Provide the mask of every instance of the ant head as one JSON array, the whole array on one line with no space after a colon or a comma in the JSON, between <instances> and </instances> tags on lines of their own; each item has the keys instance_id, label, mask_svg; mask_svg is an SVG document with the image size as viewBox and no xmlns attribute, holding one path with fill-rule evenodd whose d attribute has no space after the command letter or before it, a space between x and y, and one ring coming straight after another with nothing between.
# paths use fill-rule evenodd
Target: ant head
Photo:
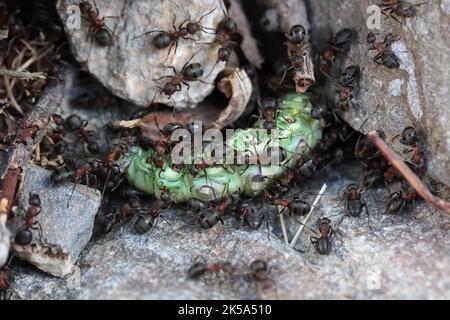
<instances>
[{"instance_id":1,"label":"ant head","mask_svg":"<svg viewBox=\"0 0 450 320\"><path fill-rule=\"evenodd\" d=\"M235 33L237 30L237 23L232 19L228 17L225 18L225 19L220 22L218 29L219 29L223 30L229 33Z\"/></svg>"},{"instance_id":2,"label":"ant head","mask_svg":"<svg viewBox=\"0 0 450 320\"><path fill-rule=\"evenodd\" d=\"M344 28L336 33L333 40L334 45L340 46L340 47L344 46L354 40L355 34L352 30L348 28Z\"/></svg>"},{"instance_id":3,"label":"ant head","mask_svg":"<svg viewBox=\"0 0 450 320\"><path fill-rule=\"evenodd\" d=\"M301 25L294 25L290 30L288 36L287 34L287 38L290 43L295 45L303 42L306 36L306 32L305 28Z\"/></svg>"},{"instance_id":4,"label":"ant head","mask_svg":"<svg viewBox=\"0 0 450 320\"><path fill-rule=\"evenodd\" d=\"M369 32L367 36L367 42L368 44L372 44L376 41L376 37L374 33L373 32Z\"/></svg>"},{"instance_id":5,"label":"ant head","mask_svg":"<svg viewBox=\"0 0 450 320\"><path fill-rule=\"evenodd\" d=\"M349 192L358 191L359 189L359 185L355 183L352 183L348 185L347 188L347 192Z\"/></svg>"},{"instance_id":6,"label":"ant head","mask_svg":"<svg viewBox=\"0 0 450 320\"><path fill-rule=\"evenodd\" d=\"M414 127L410 126L407 126L402 132L402 137L400 141L404 144L406 145L410 145L414 144L417 140L418 138L417 133Z\"/></svg>"},{"instance_id":7,"label":"ant head","mask_svg":"<svg viewBox=\"0 0 450 320\"><path fill-rule=\"evenodd\" d=\"M218 51L218 60L223 61L228 61L231 54L231 49L227 47L220 47Z\"/></svg>"},{"instance_id":8,"label":"ant head","mask_svg":"<svg viewBox=\"0 0 450 320\"><path fill-rule=\"evenodd\" d=\"M277 109L278 107L278 103L277 99L276 99L272 97L267 97L266 99L265 97L261 104L263 110L268 109Z\"/></svg>"},{"instance_id":9,"label":"ant head","mask_svg":"<svg viewBox=\"0 0 450 320\"><path fill-rule=\"evenodd\" d=\"M326 104L322 103L321 103L314 106L311 111L311 117L314 119L319 120L324 118L324 117L328 112L328 107Z\"/></svg>"},{"instance_id":10,"label":"ant head","mask_svg":"<svg viewBox=\"0 0 450 320\"><path fill-rule=\"evenodd\" d=\"M171 135L175 130L184 128L184 126L183 125L179 123L173 122L174 123L169 123L164 126L161 131L162 131L163 135L170 137Z\"/></svg>"},{"instance_id":11,"label":"ant head","mask_svg":"<svg viewBox=\"0 0 450 320\"><path fill-rule=\"evenodd\" d=\"M187 22L186 28L187 32L192 35L196 33L200 30L200 27L198 23L194 22L189 22L188 24Z\"/></svg>"},{"instance_id":12,"label":"ant head","mask_svg":"<svg viewBox=\"0 0 450 320\"><path fill-rule=\"evenodd\" d=\"M268 268L268 266L266 262L262 260L258 259L251 262L250 267L251 271L255 273L258 272L267 272Z\"/></svg>"},{"instance_id":13,"label":"ant head","mask_svg":"<svg viewBox=\"0 0 450 320\"><path fill-rule=\"evenodd\" d=\"M79 7L82 14L86 14L90 12L92 9L92 5L87 1L84 0L79 3Z\"/></svg>"},{"instance_id":14,"label":"ant head","mask_svg":"<svg viewBox=\"0 0 450 320\"><path fill-rule=\"evenodd\" d=\"M360 67L356 65L352 65L344 69L342 76L342 82L345 84L347 84L354 81L358 79L360 75Z\"/></svg>"},{"instance_id":15,"label":"ant head","mask_svg":"<svg viewBox=\"0 0 450 320\"><path fill-rule=\"evenodd\" d=\"M199 222L200 226L204 229L210 229L214 227L219 221L223 222L222 219L220 212L216 209L212 208L204 211L200 214L199 218Z\"/></svg>"},{"instance_id":16,"label":"ant head","mask_svg":"<svg viewBox=\"0 0 450 320\"><path fill-rule=\"evenodd\" d=\"M41 203L39 195L31 192L29 194L29 201L28 201L30 206L34 206L39 207L41 206Z\"/></svg>"},{"instance_id":17,"label":"ant head","mask_svg":"<svg viewBox=\"0 0 450 320\"><path fill-rule=\"evenodd\" d=\"M187 65L183 70L183 75L188 78L195 79L200 78L203 74L204 73L203 66L199 63L194 63Z\"/></svg>"}]
</instances>

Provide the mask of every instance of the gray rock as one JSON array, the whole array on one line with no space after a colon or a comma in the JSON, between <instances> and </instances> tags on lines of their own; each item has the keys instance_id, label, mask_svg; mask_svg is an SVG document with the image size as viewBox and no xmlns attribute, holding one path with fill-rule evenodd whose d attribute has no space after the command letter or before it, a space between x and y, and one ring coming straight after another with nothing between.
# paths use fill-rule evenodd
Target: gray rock
<instances>
[{"instance_id":1,"label":"gray rock","mask_svg":"<svg viewBox=\"0 0 450 320\"><path fill-rule=\"evenodd\" d=\"M304 185L304 190L317 190L325 180L329 188L300 238L297 249L305 252L292 250L271 233L269 241L267 230L264 226L257 232L238 228L239 223L230 218L224 226L220 225L208 231L203 231L194 223L195 219L181 210L162 212L169 223L161 219L152 234L141 236L135 234L131 223L122 228L118 228L105 238L90 243L82 255L73 274L64 279L54 279L29 269L15 270L22 274L12 285L22 299L262 299L384 299L450 299L450 249L449 242L450 218L421 203L417 204L414 212L411 207L402 214L391 216L383 214L387 193L385 189L370 191L364 195L369 207L372 230L368 226L367 216L363 215L357 218L345 217L339 225L345 211L337 192L340 187L357 178L360 172L354 165L327 172L313 181ZM211 263L228 260L237 266L236 274L229 276L222 274L194 280L186 279L186 271L199 255ZM332 253L327 256L318 255L310 244L310 236L316 236L311 230L317 230L316 220L325 216L329 216L335 228ZM273 284L267 289L252 279L248 266L253 259L265 259L272 268L269 274ZM272 208L261 208L269 219L273 214ZM273 222L272 229L279 235L279 226Z\"/></svg>"},{"instance_id":2,"label":"gray rock","mask_svg":"<svg viewBox=\"0 0 450 320\"><path fill-rule=\"evenodd\" d=\"M400 60L400 69L394 70L375 64L372 60L375 54L373 51L369 52L366 39L368 32L366 20L369 16L365 10L375 2L368 0L359 1L351 0L335 1L317 0L308 2L311 13L313 36L318 44L328 39L322 35L335 32L347 26L358 32L358 40L352 47L344 66L355 64L359 65L362 71L361 88L358 99L361 112L354 110L345 115L346 120L355 128L365 133L375 129L382 129L386 134L387 140L400 154L405 148L398 139L392 143L392 138L400 134L404 127L412 125L424 130L427 139L429 158L429 172L437 179L450 186L450 130L448 124L450 120L450 96L448 91L450 80L450 73L447 68L450 46L448 35L449 12L445 9L448 5L448 1L415 1L423 4L417 7L417 16L398 23L392 19L381 17L381 30L372 30L382 41L385 34L391 32L401 39L393 43L392 48ZM366 117L371 118L360 128ZM407 154L404 158L409 159L412 154Z\"/></svg>"},{"instance_id":3,"label":"gray rock","mask_svg":"<svg viewBox=\"0 0 450 320\"><path fill-rule=\"evenodd\" d=\"M82 185L77 185L74 189L72 184L66 184L55 186L51 183L50 172L34 165L30 165L25 178L22 203L23 211L13 220L8 222L8 226L13 233L23 225L22 215L28 206L28 196L30 192L39 194L42 205L42 211L35 219L42 229L42 233L37 230L33 230L33 241L30 245L22 246L13 243L12 249L16 256L26 260L35 265L40 269L55 276L62 277L70 272L79 255L90 239L92 234L94 219L100 204L100 192Z\"/></svg>"},{"instance_id":4,"label":"gray rock","mask_svg":"<svg viewBox=\"0 0 450 320\"><path fill-rule=\"evenodd\" d=\"M214 42L215 37L214 32L209 30L189 36L196 40L184 39L179 39L176 55L173 55L174 47L169 57L168 49L157 49L153 47L152 40L156 33L135 39L132 39L148 31L157 30L173 31L172 22L176 14L176 28L186 19L196 21L203 15L215 8L215 10L201 21L202 25L209 28L215 28L224 17L221 0L206 0L191 2L187 5L173 1L110 1L100 0L96 2L101 17L105 17L105 24L114 34L114 43L108 47L101 47L96 44L89 33L89 22L82 18L80 22L81 28L76 27L77 12L71 13L73 9L77 10L78 0L60 0L57 7L66 29L72 49L77 60L84 64L87 70L115 95L139 105L148 106L152 101L164 103L177 108L192 107L197 103L201 101L213 90L215 77L225 67L223 62L217 64L212 73L210 73L217 60L218 44L201 44ZM175 66L179 73L185 63L192 58L192 62L198 62L203 65L204 73L201 81L189 81L190 88L188 93L186 85L182 85L182 90L174 94L170 99L164 94L160 94L158 87L162 87L167 79L153 80L161 77L172 75L172 70L167 66Z\"/></svg>"}]
</instances>

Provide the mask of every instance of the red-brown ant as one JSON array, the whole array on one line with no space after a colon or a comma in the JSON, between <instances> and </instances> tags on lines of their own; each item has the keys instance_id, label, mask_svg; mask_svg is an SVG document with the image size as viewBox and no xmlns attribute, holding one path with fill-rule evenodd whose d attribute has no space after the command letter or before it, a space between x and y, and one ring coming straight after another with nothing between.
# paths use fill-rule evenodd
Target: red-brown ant
<instances>
[{"instance_id":1,"label":"red-brown ant","mask_svg":"<svg viewBox=\"0 0 450 320\"><path fill-rule=\"evenodd\" d=\"M311 241L315 247L317 252L322 255L327 255L331 253L332 247L331 237L333 233L333 228L332 228L330 219L326 218L322 218L319 223L319 231L320 237L311 237Z\"/></svg>"},{"instance_id":2,"label":"red-brown ant","mask_svg":"<svg viewBox=\"0 0 450 320\"><path fill-rule=\"evenodd\" d=\"M272 98L265 98L262 102L262 116L264 120L263 123L262 127L270 134L272 130L276 129L276 119L277 115L278 103L276 99Z\"/></svg>"},{"instance_id":3,"label":"red-brown ant","mask_svg":"<svg viewBox=\"0 0 450 320\"><path fill-rule=\"evenodd\" d=\"M218 222L224 223L223 220L223 216L229 208L233 205L234 201L233 201L232 197L227 197L219 202L215 207L208 208L200 213L198 220L201 228L206 229L210 229L214 227Z\"/></svg>"},{"instance_id":4,"label":"red-brown ant","mask_svg":"<svg viewBox=\"0 0 450 320\"><path fill-rule=\"evenodd\" d=\"M93 40L100 46L104 47L111 46L113 42L113 32L104 22L105 17L99 19L99 11L94 0L94 8L88 1L84 0L79 3L80 11L84 18L89 21L90 25L88 33L91 35Z\"/></svg>"},{"instance_id":5,"label":"red-brown ant","mask_svg":"<svg viewBox=\"0 0 450 320\"><path fill-rule=\"evenodd\" d=\"M354 100L354 96L359 87L359 82L361 74L359 66L352 65L346 68L343 72L340 81L341 89L337 91L338 95L337 100L337 106L339 110L344 111L349 111L351 106L356 109L359 109Z\"/></svg>"},{"instance_id":6,"label":"red-brown ant","mask_svg":"<svg viewBox=\"0 0 450 320\"><path fill-rule=\"evenodd\" d=\"M174 75L172 76L165 76L155 79L155 81L166 78L171 79L168 81L161 87L157 87L160 91L160 93L163 93L170 99L173 94L182 89L182 83L187 87L187 94L190 87L187 81L199 81L205 83L203 80L199 79L204 74L203 66L199 63L194 63L188 64L194 56L192 56L183 66L181 72L177 72L176 68L172 66L168 66L173 69Z\"/></svg>"},{"instance_id":7,"label":"red-brown ant","mask_svg":"<svg viewBox=\"0 0 450 320\"><path fill-rule=\"evenodd\" d=\"M25 214L24 223L23 227L17 232L14 238L14 242L19 245L23 246L28 245L32 242L33 238L32 230L38 230L40 235L42 235L42 230L40 225L37 221L33 221L35 217L40 214L41 210L41 201L39 195L29 192L28 207ZM38 225L37 229L35 226Z\"/></svg>"},{"instance_id":8,"label":"red-brown ant","mask_svg":"<svg viewBox=\"0 0 450 320\"><path fill-rule=\"evenodd\" d=\"M296 71L300 71L304 70L305 64L307 57L307 50L309 47L307 34L305 28L301 25L295 25L290 28L289 32L286 36L288 43L291 47L288 53L289 59L291 66L285 70L280 82L280 84L283 83L288 71L292 69ZM306 83L301 84L306 86Z\"/></svg>"},{"instance_id":9,"label":"red-brown ant","mask_svg":"<svg viewBox=\"0 0 450 320\"><path fill-rule=\"evenodd\" d=\"M147 232L155 225L155 221L160 214L160 210L164 208L169 204L170 198L169 194L162 189L160 199L156 201L154 206L150 208L146 209L139 209L138 217L135 222L134 227L135 231L139 234L143 234Z\"/></svg>"},{"instance_id":10,"label":"red-brown ant","mask_svg":"<svg viewBox=\"0 0 450 320\"><path fill-rule=\"evenodd\" d=\"M193 279L197 279L206 274L207 273L217 273L221 272L225 273L230 274L234 273L236 269L230 262L220 262L212 264L207 264L205 260L201 262L197 262L195 263L187 270L188 278Z\"/></svg>"},{"instance_id":11,"label":"red-brown ant","mask_svg":"<svg viewBox=\"0 0 450 320\"><path fill-rule=\"evenodd\" d=\"M345 28L336 33L333 38L329 42L329 46L327 50L320 57L319 66L319 70L323 73L328 75L330 68L338 54L345 53L349 48L350 43L353 41L354 33L351 29Z\"/></svg>"},{"instance_id":12,"label":"red-brown ant","mask_svg":"<svg viewBox=\"0 0 450 320\"><path fill-rule=\"evenodd\" d=\"M395 53L391 51L389 47L393 42L397 40L395 36L391 34L386 35L383 42L376 41L376 37L373 32L369 32L367 36L367 42L369 45L369 50L377 50L377 53L373 59L374 62L380 65L383 65L388 68L393 69L398 69L400 66L399 60Z\"/></svg>"},{"instance_id":13,"label":"red-brown ant","mask_svg":"<svg viewBox=\"0 0 450 320\"><path fill-rule=\"evenodd\" d=\"M426 169L426 162L424 156L424 152L420 138L420 136L417 131L414 127L409 126L405 128L402 132L400 142L405 145L411 147L411 149L407 149L402 152L406 153L411 152L413 153L410 163L411 162L414 168L417 172L421 174L425 173Z\"/></svg>"},{"instance_id":14,"label":"red-brown ant","mask_svg":"<svg viewBox=\"0 0 450 320\"><path fill-rule=\"evenodd\" d=\"M226 18L221 21L218 25L216 29L216 35L215 39L213 43L217 43L221 46L218 50L218 58L216 62L208 75L209 76L214 70L216 66L219 62L227 62L231 56L232 50L236 47L238 43L235 38L237 34L237 25L235 21L227 16L224 10L223 11ZM204 44L213 44L211 43L201 43Z\"/></svg>"},{"instance_id":15,"label":"red-brown ant","mask_svg":"<svg viewBox=\"0 0 450 320\"><path fill-rule=\"evenodd\" d=\"M353 217L357 217L361 215L362 211L365 210L367 215L369 215L368 208L365 201L361 195L361 190L358 184L352 183L347 186L343 196L345 200L345 206L348 214Z\"/></svg>"},{"instance_id":16,"label":"red-brown ant","mask_svg":"<svg viewBox=\"0 0 450 320\"><path fill-rule=\"evenodd\" d=\"M263 289L267 289L271 287L273 283L273 281L269 276L270 269L266 261L258 259L253 261L252 261L250 265L251 274L253 278L253 279L262 284Z\"/></svg>"},{"instance_id":17,"label":"red-brown ant","mask_svg":"<svg viewBox=\"0 0 450 320\"><path fill-rule=\"evenodd\" d=\"M382 13L388 17L393 18L396 22L400 23L396 16L405 18L414 17L416 14L416 10L414 7L421 4L413 4L403 0L381 0L381 2L377 5L382 9Z\"/></svg>"}]
</instances>

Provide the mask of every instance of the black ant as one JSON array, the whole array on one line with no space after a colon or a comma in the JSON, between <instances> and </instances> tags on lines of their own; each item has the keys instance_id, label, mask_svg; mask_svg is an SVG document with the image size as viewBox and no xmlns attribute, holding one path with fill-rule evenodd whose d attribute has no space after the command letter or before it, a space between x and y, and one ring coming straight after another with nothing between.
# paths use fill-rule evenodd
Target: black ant
<instances>
[{"instance_id":1,"label":"black ant","mask_svg":"<svg viewBox=\"0 0 450 320\"><path fill-rule=\"evenodd\" d=\"M227 62L231 55L233 49L237 46L238 42L236 38L237 26L236 22L232 19L228 17L224 10L225 19L220 22L216 29L216 37L213 43L217 43L221 46L218 50L218 58L216 62L208 75L209 76L214 70L216 66L219 62ZM213 44L211 43L201 43L204 44Z\"/></svg>"},{"instance_id":2,"label":"black ant","mask_svg":"<svg viewBox=\"0 0 450 320\"><path fill-rule=\"evenodd\" d=\"M207 264L206 261L202 261L204 262L197 262L192 265L188 270L187 272L188 276L188 278L193 279L197 279L206 274L207 273L216 273L223 272L229 274L230 274L234 273L236 269L235 268L230 262L220 262L212 264Z\"/></svg>"},{"instance_id":3,"label":"black ant","mask_svg":"<svg viewBox=\"0 0 450 320\"><path fill-rule=\"evenodd\" d=\"M253 278L253 279L262 284L263 289L267 289L271 287L273 282L273 281L269 276L270 269L266 261L258 259L253 261L252 261L250 265L251 274Z\"/></svg>"},{"instance_id":4,"label":"black ant","mask_svg":"<svg viewBox=\"0 0 450 320\"><path fill-rule=\"evenodd\" d=\"M351 29L345 28L336 33L333 38L329 42L329 46L327 50L320 56L319 69L323 74L328 74L330 68L338 54L345 53L349 48L349 44L353 41L354 33Z\"/></svg>"},{"instance_id":5,"label":"black ant","mask_svg":"<svg viewBox=\"0 0 450 320\"><path fill-rule=\"evenodd\" d=\"M194 63L188 64L194 56L192 56L183 66L181 72L177 72L176 68L172 66L168 66L173 69L174 75L172 76L165 76L155 79L155 81L166 78L170 78L170 81L168 81L161 87L157 87L160 91L160 93L163 93L170 99L173 94L182 89L182 84L186 85L187 89L187 94L190 87L187 81L199 81L205 83L203 80L199 79L204 74L203 66L199 63Z\"/></svg>"},{"instance_id":6,"label":"black ant","mask_svg":"<svg viewBox=\"0 0 450 320\"><path fill-rule=\"evenodd\" d=\"M396 22L400 23L396 16L399 16L404 18L408 18L416 16L416 11L415 6L417 6L420 4L413 4L403 0L381 0L381 2L377 5L382 9L382 13L388 17L393 18Z\"/></svg>"},{"instance_id":7,"label":"black ant","mask_svg":"<svg viewBox=\"0 0 450 320\"><path fill-rule=\"evenodd\" d=\"M262 210L256 210L254 206L250 205L249 203L243 202L238 205L236 209L236 213L240 218L241 226L245 223L250 229L255 230L259 230L262 225L264 221L264 214L260 211Z\"/></svg>"},{"instance_id":8,"label":"black ant","mask_svg":"<svg viewBox=\"0 0 450 320\"><path fill-rule=\"evenodd\" d=\"M415 170L420 173L424 173L426 169L426 162L424 158L424 153L420 139L420 137L417 131L414 127L409 126L405 128L402 132L400 142L403 144L412 148L411 150L406 149L403 153L411 152L413 153L412 157L411 162Z\"/></svg>"},{"instance_id":9,"label":"black ant","mask_svg":"<svg viewBox=\"0 0 450 320\"><path fill-rule=\"evenodd\" d=\"M100 46L104 47L111 46L113 42L113 32L104 22L105 17L99 19L99 11L94 0L94 8L88 1L84 0L79 3L80 11L84 18L89 21L91 25L90 25L88 34L92 35L92 39Z\"/></svg>"},{"instance_id":10,"label":"black ant","mask_svg":"<svg viewBox=\"0 0 450 320\"><path fill-rule=\"evenodd\" d=\"M276 99L272 98L265 98L262 102L262 116L264 120L262 126L270 135L272 130L276 129L276 119L277 115L278 103Z\"/></svg>"},{"instance_id":11,"label":"black ant","mask_svg":"<svg viewBox=\"0 0 450 320\"><path fill-rule=\"evenodd\" d=\"M418 197L417 191L413 188L406 181L402 181L402 186L400 190L390 194L387 205L385 213L393 214L401 212L407 205L414 205L415 201Z\"/></svg>"},{"instance_id":12,"label":"black ant","mask_svg":"<svg viewBox=\"0 0 450 320\"><path fill-rule=\"evenodd\" d=\"M366 210L367 215L369 214L367 206L361 194L361 190L358 184L352 183L347 186L344 194L345 202L345 206L348 214L353 217L356 217L360 216L363 210Z\"/></svg>"},{"instance_id":13,"label":"black ant","mask_svg":"<svg viewBox=\"0 0 450 320\"><path fill-rule=\"evenodd\" d=\"M361 74L359 66L352 65L346 68L343 72L340 81L341 89L337 91L338 95L338 108L342 111L349 111L351 106L354 108L359 109L353 101L355 93L359 86L359 82Z\"/></svg>"},{"instance_id":14,"label":"black ant","mask_svg":"<svg viewBox=\"0 0 450 320\"><path fill-rule=\"evenodd\" d=\"M158 49L164 49L170 47L167 56L169 56L173 48L175 45L174 54L176 54L178 46L178 42L180 38L187 40L196 40L188 36L195 34L200 31L207 33L209 33L205 30L213 30L212 28L208 28L201 25L201 21L207 16L217 9L215 8L202 16L201 16L199 20L195 22L190 22L189 23L187 19L180 23L178 27L175 26L176 20L176 16L174 15L172 24L173 28L173 32L169 32L162 30L153 30L145 33L132 39L135 39L155 32L159 32L152 40L153 46Z\"/></svg>"},{"instance_id":15,"label":"black ant","mask_svg":"<svg viewBox=\"0 0 450 320\"><path fill-rule=\"evenodd\" d=\"M319 223L319 228L320 237L311 237L311 241L315 247L317 252L322 255L327 255L331 253L332 247L331 237L333 233L333 228L332 228L330 219L326 218L322 218Z\"/></svg>"},{"instance_id":16,"label":"black ant","mask_svg":"<svg viewBox=\"0 0 450 320\"><path fill-rule=\"evenodd\" d=\"M309 203L302 199L301 195L305 193L298 193L294 195L287 199L282 199L276 198L272 195L265 191L264 196L265 198L270 200L271 203L278 206L282 206L284 208L280 213L281 215L286 208L291 215L298 216L303 216L307 214L311 210L311 206Z\"/></svg>"},{"instance_id":17,"label":"black ant","mask_svg":"<svg viewBox=\"0 0 450 320\"><path fill-rule=\"evenodd\" d=\"M185 39L195 40L195 39L188 37L189 33L187 28L182 26L186 23L186 20L181 23L177 28L175 24L176 16L174 15L173 21L172 25L174 30L173 32L169 32L161 30L153 30L145 33L132 39L136 39L143 36L156 32L159 33L152 39L152 43L155 48L160 49L164 49L170 46L167 56L169 56L174 45L175 47L174 53L175 55L178 47L178 41L180 38Z\"/></svg>"},{"instance_id":18,"label":"black ant","mask_svg":"<svg viewBox=\"0 0 450 320\"><path fill-rule=\"evenodd\" d=\"M155 221L160 214L160 210L167 206L170 199L166 199L168 195L163 190L161 193L160 199L156 201L155 205L153 207L146 209L140 209L138 216L135 222L134 227L135 231L139 234L143 234L147 232L155 225Z\"/></svg>"},{"instance_id":19,"label":"black ant","mask_svg":"<svg viewBox=\"0 0 450 320\"><path fill-rule=\"evenodd\" d=\"M305 28L301 25L294 25L286 36L288 43L291 47L289 51L289 59L291 66L286 69L281 79L280 84L283 83L288 71L292 69L298 72L303 71L306 65L307 54L307 50L309 47L307 34ZM313 84L311 83L306 83L307 79L299 79L302 80L297 83L297 86L305 86ZM307 80L311 82L313 80Z\"/></svg>"},{"instance_id":20,"label":"black ant","mask_svg":"<svg viewBox=\"0 0 450 320\"><path fill-rule=\"evenodd\" d=\"M28 245L32 242L33 238L32 230L38 230L41 236L42 234L42 230L40 225L37 221L33 221L36 216L40 214L41 210L41 201L39 195L29 192L28 207L25 214L24 223L23 227L17 232L14 238L14 242L19 245L23 246ZM37 224L38 228L35 227Z\"/></svg>"},{"instance_id":21,"label":"black ant","mask_svg":"<svg viewBox=\"0 0 450 320\"><path fill-rule=\"evenodd\" d=\"M369 50L375 50L378 52L373 59L374 62L380 65L383 65L388 68L393 69L398 69L400 66L399 60L395 53L391 51L389 47L393 42L398 39L391 34L386 35L383 42L376 41L376 37L373 32L369 32L367 36L367 42L369 45Z\"/></svg>"}]
</instances>

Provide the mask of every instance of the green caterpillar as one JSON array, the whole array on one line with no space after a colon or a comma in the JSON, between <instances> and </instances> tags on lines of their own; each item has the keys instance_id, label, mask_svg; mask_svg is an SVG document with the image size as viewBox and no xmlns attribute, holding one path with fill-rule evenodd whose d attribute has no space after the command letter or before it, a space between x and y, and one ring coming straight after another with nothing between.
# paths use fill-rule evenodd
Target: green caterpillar
<instances>
[{"instance_id":1,"label":"green caterpillar","mask_svg":"<svg viewBox=\"0 0 450 320\"><path fill-rule=\"evenodd\" d=\"M193 198L205 201L211 201L220 199L237 192L251 196L255 196L266 187L271 180L282 175L287 168L292 168L301 156L306 156L321 137L321 132L318 121L310 117L312 107L308 95L291 93L280 99L276 117L276 125L278 136L278 146L288 155L278 164L214 164L201 169L193 176L188 169L188 165L181 169L174 169L170 154L163 154L164 164L162 168L158 168L151 163L147 163L147 159L155 153L154 149L144 150L139 147L130 147L127 153L123 154L118 161L121 168L125 168L128 181L138 189L147 193L153 194L158 200L163 192L168 193L173 201L178 203L185 202ZM226 141L226 146L237 152L254 155L261 155L265 148L274 147L277 143L268 132L260 133L265 119L259 119L252 128L236 131L232 137Z\"/></svg>"}]
</instances>

